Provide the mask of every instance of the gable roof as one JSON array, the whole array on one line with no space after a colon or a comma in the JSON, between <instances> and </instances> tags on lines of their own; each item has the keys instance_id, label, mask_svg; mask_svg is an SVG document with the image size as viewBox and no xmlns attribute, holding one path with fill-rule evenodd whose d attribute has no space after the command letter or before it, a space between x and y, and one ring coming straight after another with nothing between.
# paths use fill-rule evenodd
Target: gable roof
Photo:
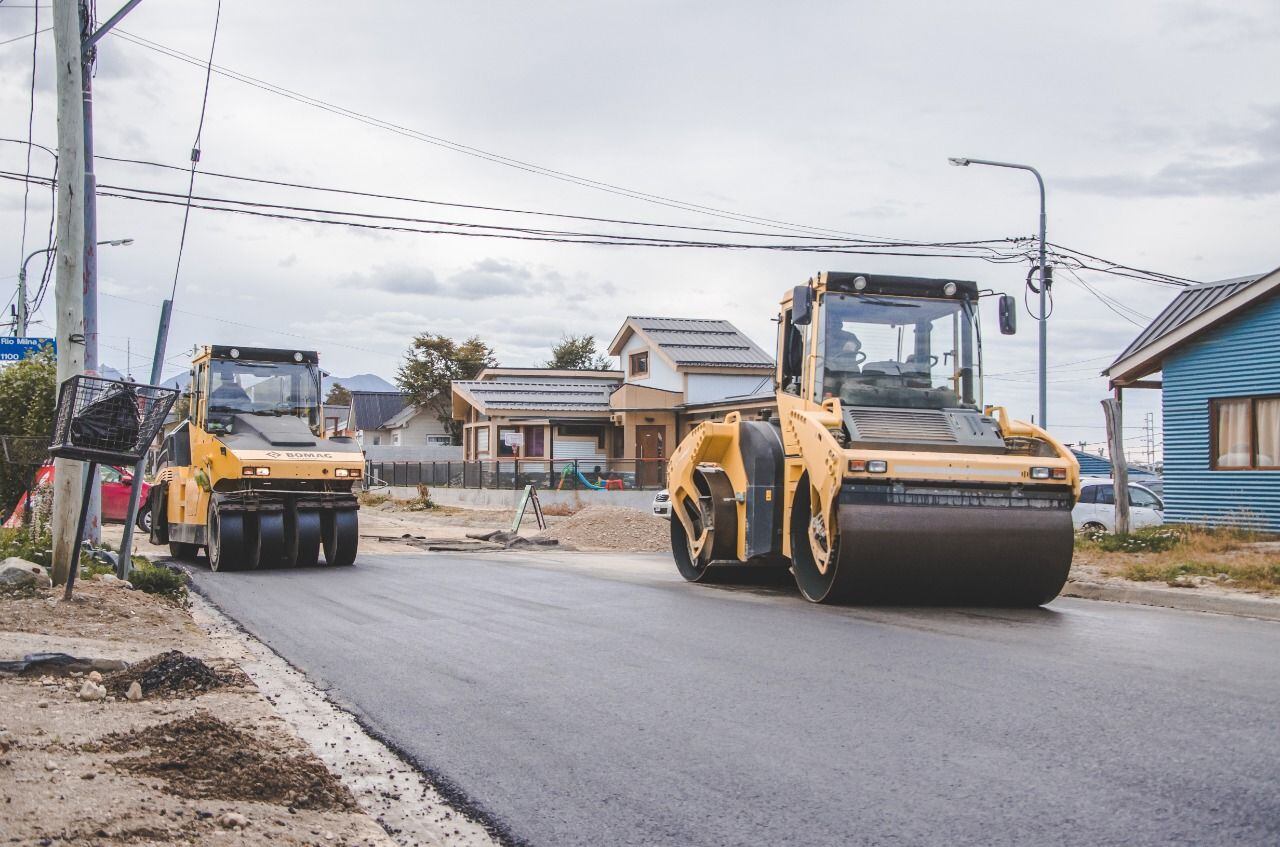
<instances>
[{"instance_id":1,"label":"gable roof","mask_svg":"<svg viewBox=\"0 0 1280 847\"><path fill-rule=\"evenodd\" d=\"M351 412L347 427L359 430L371 430L385 428L385 424L410 404L408 395L398 392L381 392L351 391Z\"/></svg>"},{"instance_id":2,"label":"gable roof","mask_svg":"<svg viewBox=\"0 0 1280 847\"><path fill-rule=\"evenodd\" d=\"M678 370L694 367L709 367L756 370L771 370L774 366L774 360L749 338L727 320L629 316L611 343L609 350L610 355L621 355L623 347L632 334L638 334L652 345Z\"/></svg>"},{"instance_id":3,"label":"gable roof","mask_svg":"<svg viewBox=\"0 0 1280 847\"><path fill-rule=\"evenodd\" d=\"M1271 272L1185 287L1128 346L1104 372L1113 386L1127 384L1161 370L1164 356L1192 340L1201 333L1217 325L1273 293L1280 285L1280 269Z\"/></svg>"},{"instance_id":4,"label":"gable roof","mask_svg":"<svg viewBox=\"0 0 1280 847\"><path fill-rule=\"evenodd\" d=\"M595 411L605 414L609 412L609 397L620 383L620 379L600 379L596 378L557 382L525 381L515 379L454 381L452 387L456 399L460 397L483 414L489 415L497 411Z\"/></svg>"}]
</instances>

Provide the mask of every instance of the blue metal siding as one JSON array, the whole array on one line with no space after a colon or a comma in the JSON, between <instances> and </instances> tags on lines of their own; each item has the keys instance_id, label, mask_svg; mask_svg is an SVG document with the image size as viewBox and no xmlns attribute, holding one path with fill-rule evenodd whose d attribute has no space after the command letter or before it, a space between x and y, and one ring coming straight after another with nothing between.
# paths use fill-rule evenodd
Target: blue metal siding
<instances>
[{"instance_id":1,"label":"blue metal siding","mask_svg":"<svg viewBox=\"0 0 1280 847\"><path fill-rule=\"evenodd\" d=\"M1210 398L1280 394L1280 298L1272 297L1232 320L1212 330L1163 361L1164 480L1165 518L1169 522L1247 525L1280 532L1280 471L1216 471L1210 469Z\"/></svg>"}]
</instances>

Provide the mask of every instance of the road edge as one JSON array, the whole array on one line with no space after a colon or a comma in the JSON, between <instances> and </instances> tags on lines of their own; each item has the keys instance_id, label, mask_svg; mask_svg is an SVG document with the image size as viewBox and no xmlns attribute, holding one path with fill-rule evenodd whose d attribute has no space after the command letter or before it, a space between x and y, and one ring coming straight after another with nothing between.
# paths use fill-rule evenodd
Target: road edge
<instances>
[{"instance_id":1,"label":"road edge","mask_svg":"<svg viewBox=\"0 0 1280 847\"><path fill-rule=\"evenodd\" d=\"M1086 580L1068 582L1060 596L1169 608L1187 611L1221 614L1280 622L1280 601L1247 596L1210 595L1190 589L1168 588L1151 586L1119 585Z\"/></svg>"},{"instance_id":2,"label":"road edge","mask_svg":"<svg viewBox=\"0 0 1280 847\"><path fill-rule=\"evenodd\" d=\"M401 753L371 732L357 717L332 700L300 671L190 585L191 613L195 622L246 673L282 720L350 790L362 808L397 844L433 847L497 847L513 843L501 831L439 789L426 772Z\"/></svg>"}]
</instances>

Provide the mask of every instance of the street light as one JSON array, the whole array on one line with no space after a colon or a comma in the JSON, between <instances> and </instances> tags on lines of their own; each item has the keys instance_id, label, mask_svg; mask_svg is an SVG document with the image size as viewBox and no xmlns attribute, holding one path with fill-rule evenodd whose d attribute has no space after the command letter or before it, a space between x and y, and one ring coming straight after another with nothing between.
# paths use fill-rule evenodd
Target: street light
<instances>
[{"instance_id":1,"label":"street light","mask_svg":"<svg viewBox=\"0 0 1280 847\"><path fill-rule=\"evenodd\" d=\"M37 255L54 252L56 247L49 247L34 251L23 259L18 276L18 285L16 303L15 337L25 337L28 326L28 317L26 280L27 276L27 263ZM126 246L132 244L135 239L129 238L124 238L97 242L98 245L109 246Z\"/></svg>"},{"instance_id":2,"label":"street light","mask_svg":"<svg viewBox=\"0 0 1280 847\"><path fill-rule=\"evenodd\" d=\"M1036 177L1040 196L1039 239L1039 274L1040 278L1039 293L1040 306L1037 320L1039 324L1039 425L1043 428L1047 428L1047 292L1045 188L1043 179L1037 169L1028 165L997 161L956 157L949 157L948 161L955 166L967 167L971 164L1017 169L1031 172Z\"/></svg>"}]
</instances>

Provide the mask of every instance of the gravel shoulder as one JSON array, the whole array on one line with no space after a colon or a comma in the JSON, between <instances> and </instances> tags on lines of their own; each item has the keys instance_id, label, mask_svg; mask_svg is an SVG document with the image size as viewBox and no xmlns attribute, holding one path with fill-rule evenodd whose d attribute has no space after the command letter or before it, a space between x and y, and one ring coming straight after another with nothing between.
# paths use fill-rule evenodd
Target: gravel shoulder
<instances>
[{"instance_id":1,"label":"gravel shoulder","mask_svg":"<svg viewBox=\"0 0 1280 847\"><path fill-rule=\"evenodd\" d=\"M90 581L77 585L75 601L62 602L60 593L48 590L0 596L0 659L18 659L34 653L62 652L96 661L98 670L0 675L0 841L38 845L194 844L363 845L390 847L396 843L363 807L368 792L352 791L297 734L234 659L227 639L210 638L188 611L154 597L109 583ZM182 651L185 664L211 670L223 682L172 691L154 687L136 702L122 695L123 663L136 663L170 650ZM91 672L104 673L103 694L87 697ZM350 748L349 739L329 737L312 743ZM415 843L445 844L443 836Z\"/></svg>"}]
</instances>

